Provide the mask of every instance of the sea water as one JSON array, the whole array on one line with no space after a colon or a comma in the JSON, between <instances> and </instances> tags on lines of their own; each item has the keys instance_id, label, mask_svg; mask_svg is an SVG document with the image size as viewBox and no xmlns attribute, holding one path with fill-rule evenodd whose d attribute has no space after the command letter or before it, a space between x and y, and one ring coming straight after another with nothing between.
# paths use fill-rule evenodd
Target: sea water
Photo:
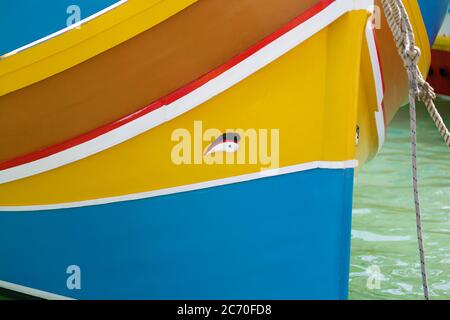
<instances>
[{"instance_id":1,"label":"sea water","mask_svg":"<svg viewBox=\"0 0 450 320\"><path fill-rule=\"evenodd\" d=\"M358 173L355 182L351 259L350 290L350 299L419 299L423 298L416 233L416 226L411 177L409 107L403 107L390 125L386 142L381 151L374 160L364 165ZM420 106L417 111L418 124L418 169L426 259L428 270L431 299L450 299L450 150L443 141L424 107ZM441 99L438 103L440 112L446 123L450 127L450 101Z\"/></svg>"}]
</instances>

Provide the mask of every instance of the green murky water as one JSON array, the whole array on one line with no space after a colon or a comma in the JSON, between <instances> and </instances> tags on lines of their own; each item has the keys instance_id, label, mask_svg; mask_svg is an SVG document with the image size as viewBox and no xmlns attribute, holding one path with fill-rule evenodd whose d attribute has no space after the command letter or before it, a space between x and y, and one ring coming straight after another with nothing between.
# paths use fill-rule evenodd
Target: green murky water
<instances>
[{"instance_id":1,"label":"green murky water","mask_svg":"<svg viewBox=\"0 0 450 320\"><path fill-rule=\"evenodd\" d=\"M403 108L390 126L387 140L380 154L371 162L365 165L357 175L354 199L351 267L350 282L350 299L421 299L422 295L417 250L414 207L412 202L409 132L409 113L407 108ZM450 152L443 142L424 108L418 108L418 129L419 173L427 259L432 298L439 299L450 299ZM440 101L440 111L447 124L450 125L450 101ZM7 298L0 295L0 300Z\"/></svg>"},{"instance_id":2,"label":"green murky water","mask_svg":"<svg viewBox=\"0 0 450 320\"><path fill-rule=\"evenodd\" d=\"M11 298L7 296L1 295L0 296L0 300L11 300Z\"/></svg>"},{"instance_id":3,"label":"green murky water","mask_svg":"<svg viewBox=\"0 0 450 320\"><path fill-rule=\"evenodd\" d=\"M363 167L356 179L354 198L350 285L350 299L422 299L422 290L416 236L415 213L412 193L409 134L409 109L403 107L389 128L387 140L381 152L374 160ZM450 299L450 151L443 142L423 106L418 111L418 155L421 203L422 204L424 233L431 295L433 299ZM439 109L446 123L450 126L450 101L439 100Z\"/></svg>"}]
</instances>

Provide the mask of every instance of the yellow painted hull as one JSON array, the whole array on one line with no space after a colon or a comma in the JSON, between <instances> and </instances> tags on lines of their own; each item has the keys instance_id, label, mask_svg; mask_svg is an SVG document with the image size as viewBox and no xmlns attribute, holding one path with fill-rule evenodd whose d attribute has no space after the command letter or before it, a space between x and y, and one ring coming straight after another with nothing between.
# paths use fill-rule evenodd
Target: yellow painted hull
<instances>
[{"instance_id":1,"label":"yellow painted hull","mask_svg":"<svg viewBox=\"0 0 450 320\"><path fill-rule=\"evenodd\" d=\"M0 113L0 142L10 147L0 151L0 212L0 245L0 255L10 262L0 265L0 287L48 298L119 299L344 299L348 297L353 180L356 167L372 158L382 146L388 124L407 95L406 75L384 19L379 30L371 27L369 0L258 0L228 0L225 6L221 0L165 1L130 1L76 29L0 60L0 104L9 104ZM424 55L420 67L426 72L429 61L426 33L417 11L417 1L406 2ZM204 32L201 17L209 19L210 32ZM74 88L80 88L70 100L64 96ZM81 288L80 274L89 274ZM115 65L128 60L127 68ZM66 270L69 279L60 279Z\"/></svg>"},{"instance_id":2,"label":"yellow painted hull","mask_svg":"<svg viewBox=\"0 0 450 320\"><path fill-rule=\"evenodd\" d=\"M178 0L174 1L146 0L132 0L126 2L110 11L82 25L78 28L74 28L57 37L52 38L40 44L19 53L12 52L2 57L0 71L0 96L32 84L72 67L133 37L167 19L198 0Z\"/></svg>"},{"instance_id":3,"label":"yellow painted hull","mask_svg":"<svg viewBox=\"0 0 450 320\"><path fill-rule=\"evenodd\" d=\"M433 49L438 50L449 52L450 52L450 36L445 36L441 35L439 36L438 36L433 47Z\"/></svg>"},{"instance_id":4,"label":"yellow painted hull","mask_svg":"<svg viewBox=\"0 0 450 320\"><path fill-rule=\"evenodd\" d=\"M369 13L365 10L356 10L345 14L282 56L232 87L189 111L124 142L85 158L51 170L0 185L0 206L26 206L71 203L154 191L256 173L264 169L275 169L317 161L341 162L356 159L363 163L372 157L380 147L380 129L375 122L374 115L377 110L377 93L374 83L373 62L370 58L366 29ZM125 20L127 33L109 39L102 23L91 22L81 29L30 49L26 52L8 57L0 75L2 94L30 84L78 63L153 25L181 9L193 1L169 2L164 1L153 7L138 1L123 6L123 11L114 11L102 18L109 21L133 8L143 10L141 14ZM201 141L201 154L193 152L191 165L177 165L172 158L176 142L172 139L177 129L186 129L195 136L194 123L201 121L203 130L214 128L224 132L231 130L277 130L279 134L279 157L266 164L260 157L254 164L210 165L203 152L211 141ZM69 46L75 38L81 41L82 37L77 32L90 39L103 39L86 51L83 43L74 50L61 50L56 57L48 55L59 45ZM388 117L392 117L399 105L389 105ZM418 10L416 1L409 1L409 11ZM423 70L429 66L425 56L421 63ZM36 55L38 63L31 63L31 55ZM415 26L419 32L425 32L418 22ZM153 11L158 13L142 23ZM386 77L396 77L393 73Z\"/></svg>"},{"instance_id":5,"label":"yellow painted hull","mask_svg":"<svg viewBox=\"0 0 450 320\"><path fill-rule=\"evenodd\" d=\"M224 131L228 129L279 129L280 167L319 160L326 161L341 161L355 158L355 125L357 116L360 49L364 39L361 26L366 23L368 13L361 11L347 15L276 61L225 92L187 113L126 142L85 159L39 175L0 185L0 205L30 205L72 202L162 189L257 172L269 166L265 163L234 165L175 165L171 159L172 150L176 144L171 138L173 132L181 127L193 131L195 121L202 121L204 129L216 128ZM208 145L204 142L202 152Z\"/></svg>"}]
</instances>

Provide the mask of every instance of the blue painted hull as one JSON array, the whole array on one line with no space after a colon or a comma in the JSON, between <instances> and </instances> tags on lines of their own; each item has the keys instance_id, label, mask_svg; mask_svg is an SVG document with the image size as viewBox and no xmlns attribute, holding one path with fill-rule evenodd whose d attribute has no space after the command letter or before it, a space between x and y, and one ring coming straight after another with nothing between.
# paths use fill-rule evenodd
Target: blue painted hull
<instances>
[{"instance_id":1,"label":"blue painted hull","mask_svg":"<svg viewBox=\"0 0 450 320\"><path fill-rule=\"evenodd\" d=\"M435 41L444 20L450 3L450 0L418 0L420 7L423 19L427 30L429 40L431 45L433 45Z\"/></svg>"},{"instance_id":2,"label":"blue painted hull","mask_svg":"<svg viewBox=\"0 0 450 320\"><path fill-rule=\"evenodd\" d=\"M97 206L36 212L9 212L0 214L1 231L0 235L0 280L69 297L86 299L346 299L348 287L353 169L316 169L178 194ZM66 268L71 265L78 265L81 271L81 289L68 289Z\"/></svg>"},{"instance_id":3,"label":"blue painted hull","mask_svg":"<svg viewBox=\"0 0 450 320\"><path fill-rule=\"evenodd\" d=\"M48 35L67 27L67 20L72 15L73 11L67 12L68 6L75 5L80 8L80 18L84 19L109 6L117 2L118 0L51 0L21 0L19 1L0 1L0 55L4 54Z\"/></svg>"},{"instance_id":4,"label":"blue painted hull","mask_svg":"<svg viewBox=\"0 0 450 320\"><path fill-rule=\"evenodd\" d=\"M86 0L65 0L51 1L23 0L21 1L4 1L0 2L0 37L2 40L0 43L0 55L4 54L22 46L46 36L67 26L67 19L71 14L67 12L67 8L71 5L77 5L81 11L81 20L117 2L119 0L98 0L94 1ZM433 44L445 17L450 0L418 0L431 44Z\"/></svg>"}]
</instances>

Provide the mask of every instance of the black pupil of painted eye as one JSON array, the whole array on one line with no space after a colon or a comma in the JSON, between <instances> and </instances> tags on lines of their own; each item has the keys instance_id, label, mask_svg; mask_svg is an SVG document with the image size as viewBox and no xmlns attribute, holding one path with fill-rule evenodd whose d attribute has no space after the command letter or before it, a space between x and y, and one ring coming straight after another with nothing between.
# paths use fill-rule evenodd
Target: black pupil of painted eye
<instances>
[{"instance_id":1,"label":"black pupil of painted eye","mask_svg":"<svg viewBox=\"0 0 450 320\"><path fill-rule=\"evenodd\" d=\"M222 142L222 143L226 143L227 141L230 142L230 137L231 139L230 135L232 134L229 135L225 133L226 134L223 134L221 138ZM239 141L239 136L237 135L233 135L233 142L237 144ZM231 146L228 147L231 148Z\"/></svg>"}]
</instances>

